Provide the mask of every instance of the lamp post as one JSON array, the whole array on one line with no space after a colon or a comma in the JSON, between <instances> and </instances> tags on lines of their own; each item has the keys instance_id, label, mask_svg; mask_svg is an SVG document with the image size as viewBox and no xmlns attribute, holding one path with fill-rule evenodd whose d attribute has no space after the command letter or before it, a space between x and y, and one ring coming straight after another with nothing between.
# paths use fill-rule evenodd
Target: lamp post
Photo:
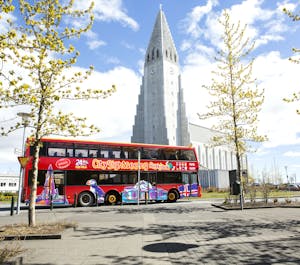
<instances>
[{"instance_id":1,"label":"lamp post","mask_svg":"<svg viewBox=\"0 0 300 265\"><path fill-rule=\"evenodd\" d=\"M287 186L289 191L290 191L289 182L288 172L287 169L289 167L285 166L286 175L287 179Z\"/></svg>"},{"instance_id":2,"label":"lamp post","mask_svg":"<svg viewBox=\"0 0 300 265\"><path fill-rule=\"evenodd\" d=\"M17 115L22 118L22 123L24 127L23 131L22 148L22 156L24 156L25 150L25 138L26 128L28 124L28 120L31 114L23 112L18 112ZM18 192L18 196L17 205L16 214L19 214L20 212L21 197L22 191L22 166L20 166L19 183Z\"/></svg>"},{"instance_id":3,"label":"lamp post","mask_svg":"<svg viewBox=\"0 0 300 265\"><path fill-rule=\"evenodd\" d=\"M140 205L140 165L141 153L139 149L138 152L138 195L137 193L138 197L137 204Z\"/></svg>"}]
</instances>

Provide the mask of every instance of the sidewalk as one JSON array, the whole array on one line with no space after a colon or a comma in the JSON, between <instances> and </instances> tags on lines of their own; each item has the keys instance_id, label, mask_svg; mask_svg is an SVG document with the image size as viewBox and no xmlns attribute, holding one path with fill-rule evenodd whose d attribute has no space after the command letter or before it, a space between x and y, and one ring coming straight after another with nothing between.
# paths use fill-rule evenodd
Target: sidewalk
<instances>
[{"instance_id":1,"label":"sidewalk","mask_svg":"<svg viewBox=\"0 0 300 265\"><path fill-rule=\"evenodd\" d=\"M211 206L209 202L196 201L166 204L132 205L84 208L62 208L51 211L43 209L37 211L37 222L47 222L67 220L78 222L78 227L74 230L68 230L63 233L62 239L44 240L29 240L17 242L28 250L21 255L23 259L23 264L123 264L300 264L300 209L262 209L238 211L225 211ZM27 222L27 211L22 210L20 215L16 216L2 215L0 219L0 226L6 224ZM1 241L0 246L10 243Z\"/></svg>"}]
</instances>

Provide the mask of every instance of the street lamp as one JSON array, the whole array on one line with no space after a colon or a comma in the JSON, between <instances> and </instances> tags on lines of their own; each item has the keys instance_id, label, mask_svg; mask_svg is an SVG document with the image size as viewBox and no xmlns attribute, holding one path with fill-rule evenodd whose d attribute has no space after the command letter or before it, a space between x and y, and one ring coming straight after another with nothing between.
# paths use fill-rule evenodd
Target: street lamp
<instances>
[{"instance_id":1,"label":"street lamp","mask_svg":"<svg viewBox=\"0 0 300 265\"><path fill-rule=\"evenodd\" d=\"M22 149L22 156L24 156L25 150L25 138L26 128L28 124L28 120L31 115L28 113L22 112L18 112L17 115L22 118L22 123L24 127L23 132ZM20 212L21 197L22 189L22 166L20 166L19 183L18 192L18 196L17 205L16 214L19 214Z\"/></svg>"}]
</instances>

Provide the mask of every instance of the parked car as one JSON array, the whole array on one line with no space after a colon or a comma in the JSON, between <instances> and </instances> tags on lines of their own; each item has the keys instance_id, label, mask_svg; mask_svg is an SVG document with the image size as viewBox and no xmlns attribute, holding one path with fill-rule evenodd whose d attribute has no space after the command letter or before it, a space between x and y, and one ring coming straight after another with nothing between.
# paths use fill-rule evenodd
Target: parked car
<instances>
[{"instance_id":1,"label":"parked car","mask_svg":"<svg viewBox=\"0 0 300 265\"><path fill-rule=\"evenodd\" d=\"M298 185L294 184L288 184L287 186L287 190L295 191L299 191L300 189Z\"/></svg>"},{"instance_id":2,"label":"parked car","mask_svg":"<svg viewBox=\"0 0 300 265\"><path fill-rule=\"evenodd\" d=\"M283 184L279 186L279 190L283 190L294 191L300 191L300 187L298 185L294 184Z\"/></svg>"}]
</instances>

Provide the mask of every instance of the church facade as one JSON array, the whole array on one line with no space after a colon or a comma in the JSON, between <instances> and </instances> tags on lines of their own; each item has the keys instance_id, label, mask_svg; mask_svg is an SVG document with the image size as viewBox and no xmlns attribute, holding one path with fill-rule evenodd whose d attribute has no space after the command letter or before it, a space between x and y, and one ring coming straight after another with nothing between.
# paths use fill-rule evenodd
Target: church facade
<instances>
[{"instance_id":1,"label":"church facade","mask_svg":"<svg viewBox=\"0 0 300 265\"><path fill-rule=\"evenodd\" d=\"M183 91L181 85L181 79L179 67L179 61L178 54L164 13L161 8L156 18L154 27L146 53L144 67L144 74L140 91L133 129L133 134L131 138L131 142L163 144L168 145L186 145L190 144L190 138L188 130L188 121L186 116L185 105L183 101Z\"/></svg>"},{"instance_id":2,"label":"church facade","mask_svg":"<svg viewBox=\"0 0 300 265\"><path fill-rule=\"evenodd\" d=\"M214 135L220 133L208 128L189 123L187 118L185 104L183 98L183 89L181 85L181 79L178 54L164 13L161 8L157 15L152 33L145 56L144 69L144 74L137 105L133 128L133 133L130 142L154 144L175 145L190 145L195 146L200 164L200 176L201 184L204 188L212 186L219 188L227 188L229 185L228 171L236 169L235 154L226 146L212 147L210 140ZM244 158L242 162L244 170L247 168L247 162Z\"/></svg>"}]
</instances>

